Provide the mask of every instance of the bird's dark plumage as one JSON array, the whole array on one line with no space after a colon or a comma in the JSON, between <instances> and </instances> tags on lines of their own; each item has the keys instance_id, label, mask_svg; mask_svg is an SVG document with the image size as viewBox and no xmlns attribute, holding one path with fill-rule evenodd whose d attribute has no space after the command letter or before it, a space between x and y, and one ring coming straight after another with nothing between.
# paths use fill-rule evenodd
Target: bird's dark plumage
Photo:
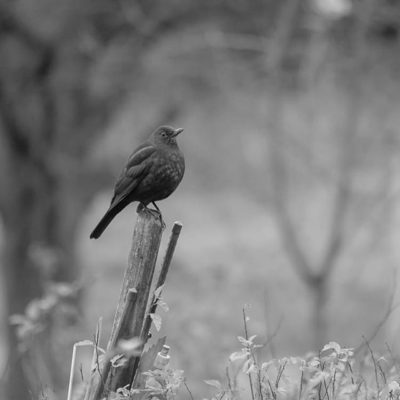
<instances>
[{"instance_id":1,"label":"bird's dark plumage","mask_svg":"<svg viewBox=\"0 0 400 400\"><path fill-rule=\"evenodd\" d=\"M131 202L138 201L146 206L150 203L166 198L175 190L183 178L185 167L184 157L177 144L176 137L184 129L177 129L167 126L161 126L150 135L149 139L133 151L126 166L116 183L112 200L109 208L103 217L92 232L90 238L98 238L103 232L117 214Z\"/></svg>"}]
</instances>

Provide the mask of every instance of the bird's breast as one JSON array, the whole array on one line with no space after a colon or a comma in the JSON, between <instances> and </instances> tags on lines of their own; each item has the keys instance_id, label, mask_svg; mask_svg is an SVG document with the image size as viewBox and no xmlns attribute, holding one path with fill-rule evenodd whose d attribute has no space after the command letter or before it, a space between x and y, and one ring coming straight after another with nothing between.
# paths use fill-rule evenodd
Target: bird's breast
<instances>
[{"instance_id":1,"label":"bird's breast","mask_svg":"<svg viewBox=\"0 0 400 400\"><path fill-rule=\"evenodd\" d=\"M181 153L177 151L171 152L160 152L154 153L154 157L150 165L150 168L145 178L141 181L139 190L140 196L150 202L163 199L169 196L177 187L183 178L185 167L184 159Z\"/></svg>"}]
</instances>

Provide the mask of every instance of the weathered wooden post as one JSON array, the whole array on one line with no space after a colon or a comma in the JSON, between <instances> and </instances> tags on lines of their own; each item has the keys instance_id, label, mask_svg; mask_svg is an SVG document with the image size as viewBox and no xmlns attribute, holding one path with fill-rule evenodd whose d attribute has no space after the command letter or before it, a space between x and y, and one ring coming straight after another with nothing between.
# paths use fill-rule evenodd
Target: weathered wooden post
<instances>
[{"instance_id":1,"label":"weathered wooden post","mask_svg":"<svg viewBox=\"0 0 400 400\"><path fill-rule=\"evenodd\" d=\"M156 300L153 294L151 303L149 300L150 292L163 229L163 225L159 217L154 213L143 207L139 207L137 220L134 231L129 259L123 282L119 300L115 314L111 333L107 348L107 353L112 353L120 339L140 338L144 344L148 338L151 322L150 313L154 312L156 307ZM132 385L140 362L139 356L131 356L126 359L124 364L117 367L112 366L110 358L106 357L102 365L97 365L97 370L92 372L92 377L84 400L100 400L108 397L109 393L127 385ZM157 284L156 289L164 283L182 225L179 223L175 223Z\"/></svg>"}]
</instances>

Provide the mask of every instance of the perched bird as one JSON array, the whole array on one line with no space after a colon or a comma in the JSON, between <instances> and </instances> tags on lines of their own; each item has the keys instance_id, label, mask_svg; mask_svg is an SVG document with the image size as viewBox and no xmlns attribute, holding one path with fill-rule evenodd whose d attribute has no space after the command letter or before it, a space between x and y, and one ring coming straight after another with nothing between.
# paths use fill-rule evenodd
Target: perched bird
<instances>
[{"instance_id":1,"label":"perched bird","mask_svg":"<svg viewBox=\"0 0 400 400\"><path fill-rule=\"evenodd\" d=\"M161 215L160 211L155 202L166 198L173 193L183 178L185 167L184 157L177 144L176 138L183 130L182 128L176 129L169 126L161 126L152 133L146 142L136 148L129 158L128 162L116 183L112 200L108 210L92 232L90 238L99 238L100 236L116 215L130 203L136 201L141 203L146 207L151 202Z\"/></svg>"}]
</instances>

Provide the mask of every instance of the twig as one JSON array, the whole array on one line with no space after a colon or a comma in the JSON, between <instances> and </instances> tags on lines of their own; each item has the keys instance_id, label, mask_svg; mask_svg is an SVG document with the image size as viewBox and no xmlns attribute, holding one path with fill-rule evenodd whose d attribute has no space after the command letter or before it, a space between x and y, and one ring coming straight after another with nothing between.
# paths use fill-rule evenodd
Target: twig
<instances>
[{"instance_id":1,"label":"twig","mask_svg":"<svg viewBox=\"0 0 400 400\"><path fill-rule=\"evenodd\" d=\"M337 371L336 368L333 376L332 387L332 399L334 399L335 389L336 377Z\"/></svg>"},{"instance_id":2,"label":"twig","mask_svg":"<svg viewBox=\"0 0 400 400\"><path fill-rule=\"evenodd\" d=\"M194 400L194 398L191 391L190 390L185 380L184 379L183 383L185 387L189 394L191 400Z\"/></svg>"},{"instance_id":3,"label":"twig","mask_svg":"<svg viewBox=\"0 0 400 400\"><path fill-rule=\"evenodd\" d=\"M232 387L231 380L229 372L229 370L228 365L225 370L226 378L227 378L227 382L229 390L232 393L233 392Z\"/></svg>"},{"instance_id":4,"label":"twig","mask_svg":"<svg viewBox=\"0 0 400 400\"><path fill-rule=\"evenodd\" d=\"M101 381L103 384L104 386L104 378L102 372L100 368L100 363L99 359L98 346L97 338L95 336L95 344L94 348L96 356L95 362L96 368L100 377Z\"/></svg>"},{"instance_id":5,"label":"twig","mask_svg":"<svg viewBox=\"0 0 400 400\"><path fill-rule=\"evenodd\" d=\"M323 381L324 385L325 393L323 397L324 400L326 396L327 398L327 400L330 400L329 394L328 390L330 385L330 381L327 385L325 378Z\"/></svg>"},{"instance_id":6,"label":"twig","mask_svg":"<svg viewBox=\"0 0 400 400\"><path fill-rule=\"evenodd\" d=\"M400 372L398 364L395 357L394 356L392 350L387 342L385 342L385 345L390 356L392 360L392 362L395 368L398 375L400 375Z\"/></svg>"},{"instance_id":7,"label":"twig","mask_svg":"<svg viewBox=\"0 0 400 400\"><path fill-rule=\"evenodd\" d=\"M102 327L102 317L100 317L97 324L96 328L95 337L95 345L93 351L92 360L92 364L93 366L93 361L98 359L97 353L97 349L99 345L101 337Z\"/></svg>"},{"instance_id":8,"label":"twig","mask_svg":"<svg viewBox=\"0 0 400 400\"><path fill-rule=\"evenodd\" d=\"M263 347L265 347L271 344L272 344L273 339L276 337L282 325L283 319L283 317L281 316L276 326L276 327L273 332L269 335L268 335L267 339L263 345Z\"/></svg>"},{"instance_id":9,"label":"twig","mask_svg":"<svg viewBox=\"0 0 400 400\"><path fill-rule=\"evenodd\" d=\"M183 225L179 222L175 222L172 231L162 265L156 286L155 285L156 290L163 286L165 282L176 246ZM159 297L161 293L161 290L158 297L153 294L152 300L149 312L147 314L146 320L143 328L141 336L143 340L147 340L147 335L150 329L152 318L151 320L150 314L154 314L156 310L158 304L157 303Z\"/></svg>"},{"instance_id":10,"label":"twig","mask_svg":"<svg viewBox=\"0 0 400 400\"><path fill-rule=\"evenodd\" d=\"M372 360L374 365L374 370L376 382L377 390L377 398L379 398L380 387L379 383L378 372L377 363L371 347L369 343L365 337L363 335L363 338L368 349L371 355Z\"/></svg>"},{"instance_id":11,"label":"twig","mask_svg":"<svg viewBox=\"0 0 400 400\"><path fill-rule=\"evenodd\" d=\"M76 350L77 348L75 344L73 347L73 349L71 362L70 373L68 389L67 400L71 400L72 396L73 379L74 373L74 369L76 358Z\"/></svg>"},{"instance_id":12,"label":"twig","mask_svg":"<svg viewBox=\"0 0 400 400\"><path fill-rule=\"evenodd\" d=\"M301 400L301 396L303 387L304 369L302 369L301 372L300 380L299 395L299 400Z\"/></svg>"},{"instance_id":13,"label":"twig","mask_svg":"<svg viewBox=\"0 0 400 400\"><path fill-rule=\"evenodd\" d=\"M367 339L363 336L365 342L361 344L354 350L354 354L358 354L367 343L372 341L376 336L379 332L390 316L400 305L400 302L395 304L393 304L396 291L396 274L395 272L392 282L393 282L393 286L391 291L387 309L385 313L382 318L376 326L374 330Z\"/></svg>"},{"instance_id":14,"label":"twig","mask_svg":"<svg viewBox=\"0 0 400 400\"><path fill-rule=\"evenodd\" d=\"M277 376L275 384L276 389L278 389L280 380L282 376L283 372L286 367L287 363L287 361L286 360L282 366L280 366Z\"/></svg>"},{"instance_id":15,"label":"twig","mask_svg":"<svg viewBox=\"0 0 400 400\"><path fill-rule=\"evenodd\" d=\"M273 399L276 400L276 393L272 386L272 385L269 379L268 378L268 383Z\"/></svg>"},{"instance_id":16,"label":"twig","mask_svg":"<svg viewBox=\"0 0 400 400\"><path fill-rule=\"evenodd\" d=\"M380 364L378 359L377 363L379 371L382 377L383 381L386 386L387 382L386 376L383 370L381 365Z\"/></svg>"},{"instance_id":17,"label":"twig","mask_svg":"<svg viewBox=\"0 0 400 400\"><path fill-rule=\"evenodd\" d=\"M242 310L244 327L245 339L248 340L247 318L246 314L245 307L243 307ZM248 377L249 375L249 381L251 392L251 394L252 400L255 400L255 397L253 388L253 384L251 375L249 372ZM248 354L247 357L248 360L250 360L250 354Z\"/></svg>"}]
</instances>

